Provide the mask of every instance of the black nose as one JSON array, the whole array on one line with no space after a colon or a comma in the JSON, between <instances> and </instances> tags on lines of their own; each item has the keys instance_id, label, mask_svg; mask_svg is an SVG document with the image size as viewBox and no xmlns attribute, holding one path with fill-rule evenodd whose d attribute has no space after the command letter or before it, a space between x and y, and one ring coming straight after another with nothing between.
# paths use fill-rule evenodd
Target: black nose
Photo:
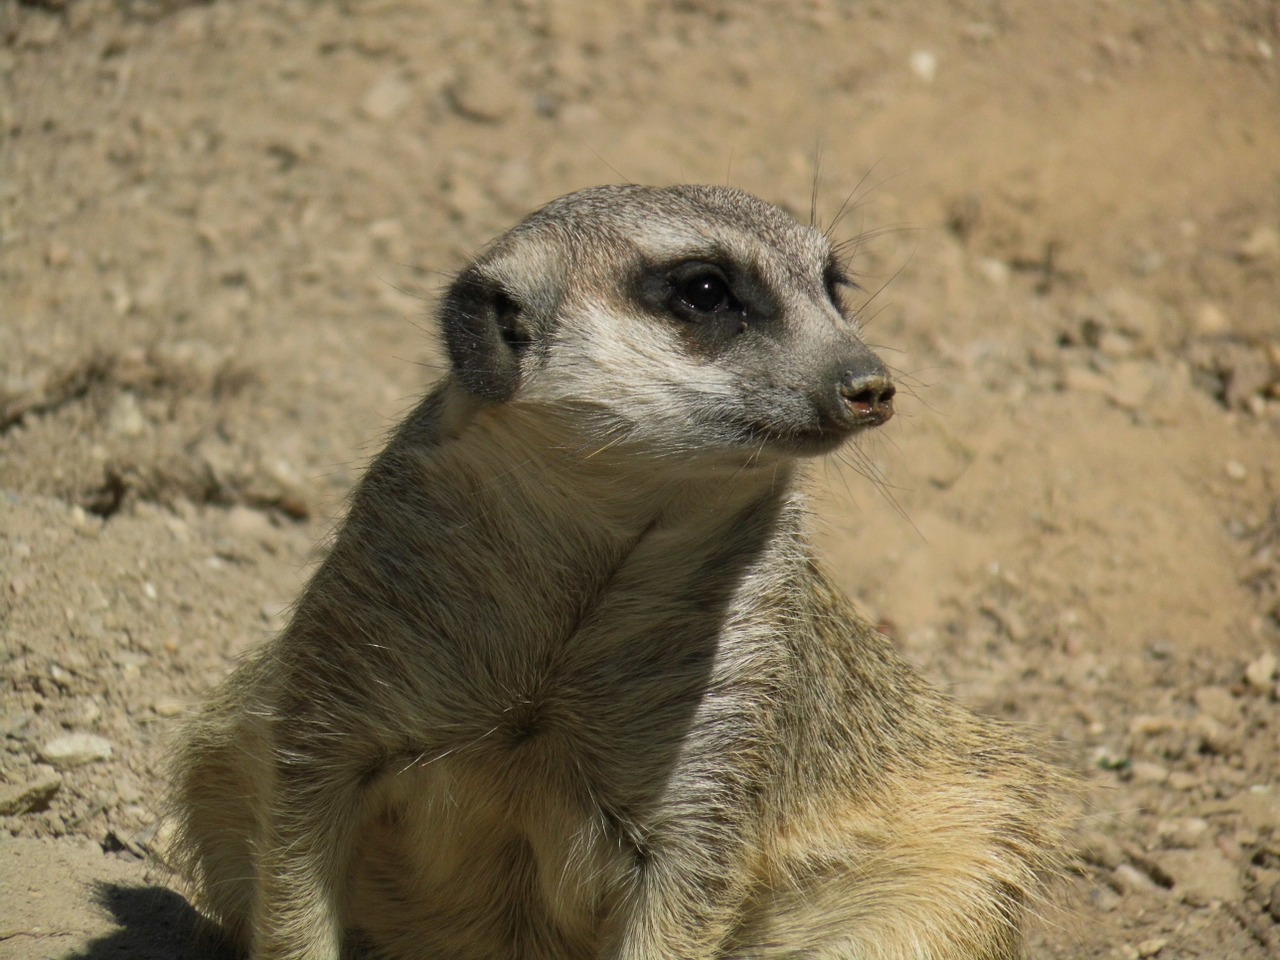
<instances>
[{"instance_id":1,"label":"black nose","mask_svg":"<svg viewBox=\"0 0 1280 960\"><path fill-rule=\"evenodd\" d=\"M892 417L895 388L887 375L880 372L868 374L849 369L841 379L838 389L850 417L861 426L875 426L883 423Z\"/></svg>"}]
</instances>

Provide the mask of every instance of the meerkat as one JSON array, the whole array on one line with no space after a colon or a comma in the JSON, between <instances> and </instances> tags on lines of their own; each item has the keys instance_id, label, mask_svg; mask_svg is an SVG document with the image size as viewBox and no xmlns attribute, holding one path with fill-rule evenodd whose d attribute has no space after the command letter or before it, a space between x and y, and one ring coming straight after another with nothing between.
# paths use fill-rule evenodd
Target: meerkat
<instances>
[{"instance_id":1,"label":"meerkat","mask_svg":"<svg viewBox=\"0 0 1280 960\"><path fill-rule=\"evenodd\" d=\"M836 590L809 547L801 465L891 418L895 390L884 364L860 339L845 268L828 238L764 201L731 188L614 186L583 190L550 203L498 239L451 282L438 312L451 370L399 426L354 491L347 515L282 633L236 670L185 731L172 788L178 858L200 905L254 960L328 960L365 954L397 960L611 960L793 958L1009 958L1019 955L1023 920L1059 861L1063 777L1001 723L973 714L924 682Z\"/></svg>"}]
</instances>

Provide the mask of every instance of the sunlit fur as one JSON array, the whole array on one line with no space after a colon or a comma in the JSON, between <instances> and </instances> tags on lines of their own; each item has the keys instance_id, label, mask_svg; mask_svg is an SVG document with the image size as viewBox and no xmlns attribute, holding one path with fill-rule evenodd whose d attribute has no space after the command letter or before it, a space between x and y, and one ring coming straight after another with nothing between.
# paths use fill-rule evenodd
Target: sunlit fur
<instances>
[{"instance_id":1,"label":"sunlit fur","mask_svg":"<svg viewBox=\"0 0 1280 960\"><path fill-rule=\"evenodd\" d=\"M832 377L851 369L883 372L822 280L831 253L825 237L759 200L731 189L619 187L585 191L554 202L498 241L446 293L440 316L454 369L407 418L354 492L348 516L283 633L237 670L189 725L174 768L175 857L198 902L254 960L327 960L362 951L396 960L567 960L571 958L1009 958L1017 955L1025 916L1056 863L1064 782L1005 726L970 713L922 681L834 589L811 553L795 475L815 422L852 436L860 423L841 420ZM635 279L682 260L714 263L754 284L748 325L692 324L635 299Z\"/></svg>"}]
</instances>

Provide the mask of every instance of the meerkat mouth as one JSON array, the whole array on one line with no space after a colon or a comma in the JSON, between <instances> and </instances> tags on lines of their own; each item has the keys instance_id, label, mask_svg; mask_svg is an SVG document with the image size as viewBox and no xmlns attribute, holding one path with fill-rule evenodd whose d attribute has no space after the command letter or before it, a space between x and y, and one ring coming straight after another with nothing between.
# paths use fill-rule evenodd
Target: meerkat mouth
<instances>
[{"instance_id":1,"label":"meerkat mouth","mask_svg":"<svg viewBox=\"0 0 1280 960\"><path fill-rule=\"evenodd\" d=\"M747 430L745 440L747 445L758 447L762 444L790 456L804 458L822 456L833 452L857 435L875 427L887 420L887 416L883 419L871 419L855 424L835 424L818 426L811 429L797 429L781 432L776 427L761 424L755 425Z\"/></svg>"}]
</instances>

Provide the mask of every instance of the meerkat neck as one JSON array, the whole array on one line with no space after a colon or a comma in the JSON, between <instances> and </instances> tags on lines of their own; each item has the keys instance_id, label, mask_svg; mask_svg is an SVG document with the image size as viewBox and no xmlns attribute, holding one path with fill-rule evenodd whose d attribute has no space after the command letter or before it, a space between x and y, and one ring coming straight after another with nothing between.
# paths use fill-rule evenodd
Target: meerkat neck
<instances>
[{"instance_id":1,"label":"meerkat neck","mask_svg":"<svg viewBox=\"0 0 1280 960\"><path fill-rule=\"evenodd\" d=\"M432 622L441 603L440 623L466 623L467 635L484 637L467 646L478 675L505 676L503 637L520 636L527 651L540 650L551 659L573 642L590 611L630 603L640 609L661 608L710 575L725 583L738 583L770 548L780 524L791 531L802 526L803 510L786 464L750 469L639 457L585 446L573 437L546 427L546 415L525 415L517 403L475 411L464 422L448 425L438 398L423 405L372 467L356 496L346 525L352 532L339 538L322 579L354 567L382 569L379 580L397 578L433 585L433 601L416 614ZM379 530L377 552L368 551L361 530Z\"/></svg>"},{"instance_id":2,"label":"meerkat neck","mask_svg":"<svg viewBox=\"0 0 1280 960\"><path fill-rule=\"evenodd\" d=\"M522 514L536 526L572 530L581 542L599 538L625 541L656 525L666 528L689 527L691 534L704 537L752 505L780 504L793 496L796 468L794 461L776 457L751 458L738 453L721 458L678 449L638 451L626 440L592 438L581 431L582 417L576 413L559 420L544 409L525 409L519 402L495 407L459 404L449 397L442 398L439 439L430 457L438 470L468 475L467 496L473 504L510 510L520 501ZM541 529L536 536L554 535L554 529ZM442 480L440 489L456 489Z\"/></svg>"}]
</instances>

